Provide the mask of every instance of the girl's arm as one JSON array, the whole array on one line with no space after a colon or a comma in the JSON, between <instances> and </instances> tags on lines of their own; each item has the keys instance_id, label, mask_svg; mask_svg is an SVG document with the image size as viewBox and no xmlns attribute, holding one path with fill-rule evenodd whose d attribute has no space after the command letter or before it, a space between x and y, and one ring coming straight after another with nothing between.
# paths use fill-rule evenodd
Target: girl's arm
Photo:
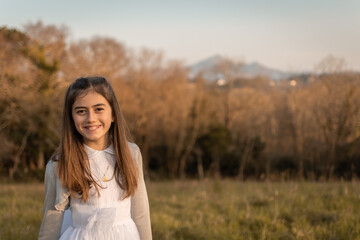
<instances>
[{"instance_id":1,"label":"girl's arm","mask_svg":"<svg viewBox=\"0 0 360 240\"><path fill-rule=\"evenodd\" d=\"M145 184L144 179L142 165L142 158L140 150L136 145L136 159L139 169L139 178L138 187L135 193L131 198L131 216L135 223L139 232L141 240L151 240L152 236L150 218L150 214L148 198Z\"/></svg>"},{"instance_id":2,"label":"girl's arm","mask_svg":"<svg viewBox=\"0 0 360 240\"><path fill-rule=\"evenodd\" d=\"M42 239L50 240L53 239L59 239L64 213L64 211L58 210L55 207L56 195L56 191L57 181L55 173L56 169L56 163L52 160L47 164L46 168L44 184L45 184L45 198L43 212L43 218L40 230L39 236L39 240Z\"/></svg>"}]
</instances>

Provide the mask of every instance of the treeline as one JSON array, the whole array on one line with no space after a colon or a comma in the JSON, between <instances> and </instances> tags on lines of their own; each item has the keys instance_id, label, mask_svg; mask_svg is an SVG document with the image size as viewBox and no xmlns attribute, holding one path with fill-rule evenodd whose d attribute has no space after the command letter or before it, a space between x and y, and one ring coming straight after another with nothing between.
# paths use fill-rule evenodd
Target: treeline
<instances>
[{"instance_id":1,"label":"treeline","mask_svg":"<svg viewBox=\"0 0 360 240\"><path fill-rule=\"evenodd\" d=\"M224 59L214 68L214 72L221 73L227 83L220 86L215 83L209 83L200 75L189 81L186 67L180 62L164 60L161 53L145 49L134 50L111 38L99 37L70 42L67 28L63 26L46 25L38 22L25 25L24 31L0 27L0 176L16 179L43 178L45 164L57 147L64 93L69 83L81 76L97 75L106 77L112 84L135 140L142 150L145 174L152 179L174 178L235 177L240 180L250 179L352 179L360 176L360 135L359 131L360 101L360 75L343 71L342 61L330 57L323 60L319 66L326 74L313 74L304 80L298 79L276 83L266 78L245 79L241 77L235 67L238 63Z\"/></svg>"}]
</instances>

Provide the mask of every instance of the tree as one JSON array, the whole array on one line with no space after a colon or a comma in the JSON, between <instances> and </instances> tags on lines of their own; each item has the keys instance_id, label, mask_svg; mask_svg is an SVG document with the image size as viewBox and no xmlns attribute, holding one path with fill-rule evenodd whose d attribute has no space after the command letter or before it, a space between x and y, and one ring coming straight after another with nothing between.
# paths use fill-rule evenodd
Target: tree
<instances>
[{"instance_id":1,"label":"tree","mask_svg":"<svg viewBox=\"0 0 360 240\"><path fill-rule=\"evenodd\" d=\"M221 159L225 154L228 150L231 140L231 135L229 131L225 126L219 124L210 127L209 131L198 139L198 143L206 154L207 156L211 158L210 170L215 178L219 178L221 176L220 169L220 163Z\"/></svg>"},{"instance_id":2,"label":"tree","mask_svg":"<svg viewBox=\"0 0 360 240\"><path fill-rule=\"evenodd\" d=\"M33 166L40 168L44 168L44 151L49 145L54 150L54 142L57 139L56 134L57 128L55 119L59 118L53 114L56 104L56 83L54 73L58 71L59 67L59 63L56 59L49 64L46 58L45 48L35 40L30 38L24 33L11 29L1 28L1 43L4 47L4 53L1 57L5 58L7 63L1 67L1 82L9 91L5 92L3 106L4 110L1 115L1 119L2 125L6 125L5 133L8 139L17 149L12 157L13 163L9 171L10 178L12 178L17 170L19 165L22 164L26 167ZM37 158L36 163L26 161L25 156L29 159ZM32 152L30 149L36 149Z\"/></svg>"}]
</instances>

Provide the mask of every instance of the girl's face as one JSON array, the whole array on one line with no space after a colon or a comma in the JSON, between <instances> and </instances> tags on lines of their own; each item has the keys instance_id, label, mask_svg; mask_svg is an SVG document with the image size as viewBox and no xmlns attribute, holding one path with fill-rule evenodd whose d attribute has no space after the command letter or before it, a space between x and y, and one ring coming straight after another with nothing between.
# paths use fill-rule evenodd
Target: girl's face
<instances>
[{"instance_id":1,"label":"girl's face","mask_svg":"<svg viewBox=\"0 0 360 240\"><path fill-rule=\"evenodd\" d=\"M76 129L82 136L85 144L90 147L96 150L102 150L108 147L110 143L109 130L113 121L112 110L110 105L106 99L101 95L93 91L88 91L85 95L81 95L77 97L72 107L72 115Z\"/></svg>"}]
</instances>

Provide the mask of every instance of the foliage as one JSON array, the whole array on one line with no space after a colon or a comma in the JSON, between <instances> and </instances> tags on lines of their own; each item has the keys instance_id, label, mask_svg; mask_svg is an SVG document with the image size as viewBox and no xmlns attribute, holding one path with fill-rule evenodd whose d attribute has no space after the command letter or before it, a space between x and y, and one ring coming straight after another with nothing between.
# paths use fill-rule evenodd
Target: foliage
<instances>
[{"instance_id":1,"label":"foliage","mask_svg":"<svg viewBox=\"0 0 360 240\"><path fill-rule=\"evenodd\" d=\"M71 42L67 41L68 31L65 26L46 25L40 22L25 24L24 31L0 27L0 125L0 175L12 178L23 176L38 176L44 169L45 163L57 148L64 92L71 81L80 76L99 75L106 77L112 84L134 139L142 151L146 176L154 179L196 177L201 179L205 176L232 177L242 180L249 179L312 179L316 180L337 178L354 179L360 176L359 154L360 138L359 124L360 112L360 74L344 70L344 61L329 56L319 63L316 72L277 82L259 76L253 79L242 78L237 70L243 64L226 59L214 66L214 72L221 73L221 86L209 83L200 74L189 80L186 66L179 62L164 59L161 53L147 49L134 50L111 38L101 36Z\"/></svg>"},{"instance_id":2,"label":"foliage","mask_svg":"<svg viewBox=\"0 0 360 240\"><path fill-rule=\"evenodd\" d=\"M44 168L44 154L54 150L54 144L57 140L58 110L56 110L58 106L56 96L58 88L55 82L54 74L59 70L59 61L55 58L52 63L49 63L46 57L45 48L35 40L28 37L26 34L13 29L2 28L0 32L2 43L5 47L4 55L2 55L2 61L7 62L1 67L2 71L0 76L1 84L7 89L1 99L1 108L3 110L0 116L0 121L2 125L6 126L3 131L7 141L11 143L13 147L9 156L3 157L5 161L12 161L9 170L9 177L12 178L21 164L25 169ZM7 64L9 63L16 62L16 65Z\"/></svg>"}]
</instances>

